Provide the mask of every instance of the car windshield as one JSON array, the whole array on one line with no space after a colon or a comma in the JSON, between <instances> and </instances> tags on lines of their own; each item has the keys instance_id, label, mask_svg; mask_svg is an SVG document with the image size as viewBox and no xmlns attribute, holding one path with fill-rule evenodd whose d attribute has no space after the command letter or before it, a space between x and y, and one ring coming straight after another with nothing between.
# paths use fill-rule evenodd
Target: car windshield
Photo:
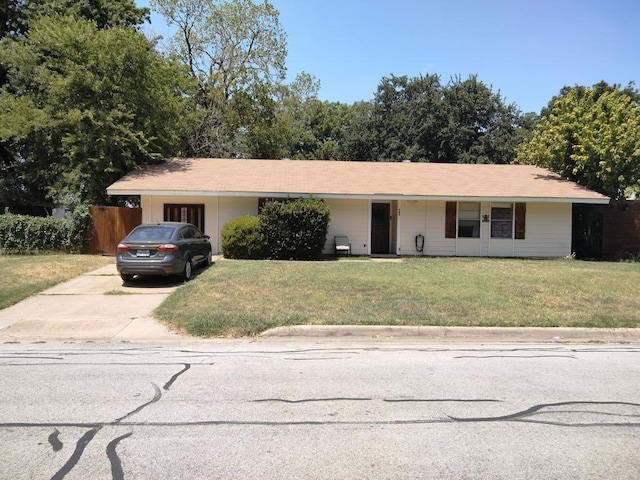
<instances>
[{"instance_id":1,"label":"car windshield","mask_svg":"<svg viewBox=\"0 0 640 480\"><path fill-rule=\"evenodd\" d=\"M171 238L172 233L176 227L171 226L155 225L148 225L150 226L139 227L130 233L126 240L131 241L154 240L163 240Z\"/></svg>"}]
</instances>

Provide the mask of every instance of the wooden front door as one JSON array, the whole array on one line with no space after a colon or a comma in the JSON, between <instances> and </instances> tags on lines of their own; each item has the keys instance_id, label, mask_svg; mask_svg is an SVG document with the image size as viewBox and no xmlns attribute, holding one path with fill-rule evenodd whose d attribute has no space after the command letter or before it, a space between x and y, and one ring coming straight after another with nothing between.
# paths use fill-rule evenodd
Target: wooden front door
<instances>
[{"instance_id":1,"label":"wooden front door","mask_svg":"<svg viewBox=\"0 0 640 480\"><path fill-rule=\"evenodd\" d=\"M390 203L372 203L372 210L371 233L371 254L389 254L390 225Z\"/></svg>"}]
</instances>

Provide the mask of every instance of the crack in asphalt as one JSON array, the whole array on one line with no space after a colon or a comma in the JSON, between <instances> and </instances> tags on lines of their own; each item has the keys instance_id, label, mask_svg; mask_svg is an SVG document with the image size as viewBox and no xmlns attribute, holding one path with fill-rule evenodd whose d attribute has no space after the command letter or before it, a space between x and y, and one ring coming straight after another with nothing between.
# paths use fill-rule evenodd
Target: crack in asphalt
<instances>
[{"instance_id":1,"label":"crack in asphalt","mask_svg":"<svg viewBox=\"0 0 640 480\"><path fill-rule=\"evenodd\" d=\"M534 359L549 358L565 358L576 359L576 357L571 355L496 355L476 356L456 356L452 358L459 359L472 358L477 359L498 358L529 359L536 358Z\"/></svg>"},{"instance_id":2,"label":"crack in asphalt","mask_svg":"<svg viewBox=\"0 0 640 480\"><path fill-rule=\"evenodd\" d=\"M169 389L173 383L177 380L177 378L191 368L191 364L184 364L184 369L179 372L173 375L171 378L163 387L164 390L169 390Z\"/></svg>"},{"instance_id":3,"label":"crack in asphalt","mask_svg":"<svg viewBox=\"0 0 640 480\"><path fill-rule=\"evenodd\" d=\"M542 404L536 405L522 411L507 415L492 417L475 417L468 418L447 416L454 421L459 422L472 422L476 423L481 422L485 422L506 421L519 419L536 414L542 409L560 406L577 405L608 405L629 406L640 407L640 404L628 402L602 401L570 401L566 402L562 402ZM601 412L591 412L597 414Z\"/></svg>"},{"instance_id":4,"label":"crack in asphalt","mask_svg":"<svg viewBox=\"0 0 640 480\"><path fill-rule=\"evenodd\" d=\"M156 384L152 382L151 385L153 386L155 393L153 398L147 402L141 405L135 409L121 417L116 420L112 423L117 424L121 422L125 419L139 412L148 406L159 401L162 395L160 388Z\"/></svg>"},{"instance_id":5,"label":"crack in asphalt","mask_svg":"<svg viewBox=\"0 0 640 480\"><path fill-rule=\"evenodd\" d=\"M447 398L449 399L383 399L384 402L394 403L411 402L438 402L447 403L451 402L464 403L470 403L493 402L499 403L503 402L502 400L492 399L453 399Z\"/></svg>"},{"instance_id":6,"label":"crack in asphalt","mask_svg":"<svg viewBox=\"0 0 640 480\"><path fill-rule=\"evenodd\" d=\"M120 436L111 441L107 446L106 451L107 456L111 464L111 468L112 476L113 480L124 480L124 473L121 461L117 453L116 449L119 443L123 440L133 435L133 431L128 433Z\"/></svg>"},{"instance_id":7,"label":"crack in asphalt","mask_svg":"<svg viewBox=\"0 0 640 480\"><path fill-rule=\"evenodd\" d=\"M371 398L352 397L336 397L334 398L326 398L308 399L292 400L275 398L271 399L263 399L253 400L254 403L267 402L279 402L293 404L315 402L340 401L371 401Z\"/></svg>"},{"instance_id":8,"label":"crack in asphalt","mask_svg":"<svg viewBox=\"0 0 640 480\"><path fill-rule=\"evenodd\" d=\"M58 438L60 433L58 429L54 429L54 432L49 435L48 440L49 444L50 444L54 452L56 452L62 449L63 448L63 444Z\"/></svg>"},{"instance_id":9,"label":"crack in asphalt","mask_svg":"<svg viewBox=\"0 0 640 480\"><path fill-rule=\"evenodd\" d=\"M63 466L62 468L51 477L51 480L61 480L76 466L82 455L86 447L100 430L102 429L102 426L97 426L88 431L77 441L75 449L71 456Z\"/></svg>"},{"instance_id":10,"label":"crack in asphalt","mask_svg":"<svg viewBox=\"0 0 640 480\"><path fill-rule=\"evenodd\" d=\"M640 415L602 411L576 410L552 410L556 407L588 405L601 406L640 407L638 403L615 401L572 401L538 404L521 411L505 415L480 417L457 417L448 415L438 418L375 421L367 420L341 421L337 420L261 421L208 420L189 422L138 422L129 420L146 408L162 399L162 391L169 391L176 381L191 368L191 364L180 362L111 362L110 365L182 365L182 369L171 376L162 388L151 382L154 392L152 398L125 415L110 422L93 423L89 422L65 423L0 423L0 427L17 428L53 428L53 432L48 436L48 443L56 454L64 448L58 428L80 428L87 429L77 441L73 452L67 461L53 476L52 480L61 480L73 470L81 459L87 446L105 426L139 427L240 426L276 427L282 426L381 425L408 425L458 423L517 422L569 428L618 427L640 428L640 422L620 422L613 418L611 422L598 421L575 423L547 420L539 417L552 414L559 415L582 413L612 417L635 419ZM181 357L199 357L203 358L248 356L253 357L276 356L284 360L329 359L344 359L345 355L373 351L392 353L399 350L406 352L407 348L320 348L276 352L270 351L200 352L196 350L171 350L175 353L182 353ZM458 352L463 354L452 358L472 358L476 359L495 358L521 359L530 358L576 358L569 353L606 353L614 350L607 348L588 348L542 347L543 348L474 349L414 348L408 350L422 352ZM299 399L271 398L252 400L256 403L267 402L294 404L333 402L356 402L379 401L391 403L442 403L453 402L460 403L505 402L497 399L458 399L454 398L430 399L395 398L376 399L365 397L333 397L329 398L307 398ZM15 366L32 365L45 366L76 365L105 365L98 362L59 362L63 357L46 356L50 352L39 350L32 353L24 352L19 356L2 356L0 359L23 360L32 361L19 364L0 364L0 366ZM113 480L124 480L124 471L117 449L123 440L134 435L132 430L111 440L106 447L106 454L111 466L111 472ZM130 350L117 352L105 351L112 355L132 356L167 353L165 351L152 348L145 349L135 348ZM96 355L94 350L85 352L68 352L68 356ZM629 347L623 351L615 349L617 353L638 353L638 347ZM52 363L35 363L39 360L54 360ZM325 357L333 353L342 357ZM197 365L215 365L208 362ZM292 353L299 357L291 358Z\"/></svg>"},{"instance_id":11,"label":"crack in asphalt","mask_svg":"<svg viewBox=\"0 0 640 480\"><path fill-rule=\"evenodd\" d=\"M61 480L75 467L81 458L84 451L88 444L92 441L96 434L106 426L122 425L126 419L138 413L147 407L159 401L162 396L162 391L155 383L150 382L154 389L154 394L153 398L123 416L116 419L112 422L101 423L92 425L83 424L79 423L72 426L85 427L91 426L91 429L87 432L78 440L74 452L64 465L54 475L50 480ZM112 476L113 480L124 480L124 474L119 456L117 454L116 448L121 441L133 435L133 431L112 440L107 446L106 453L111 465ZM53 433L47 438L55 453L62 449L63 445L58 438L59 432L57 427ZM178 377L190 369L191 364L183 364L184 368L172 376L164 385L164 390L168 390Z\"/></svg>"}]
</instances>

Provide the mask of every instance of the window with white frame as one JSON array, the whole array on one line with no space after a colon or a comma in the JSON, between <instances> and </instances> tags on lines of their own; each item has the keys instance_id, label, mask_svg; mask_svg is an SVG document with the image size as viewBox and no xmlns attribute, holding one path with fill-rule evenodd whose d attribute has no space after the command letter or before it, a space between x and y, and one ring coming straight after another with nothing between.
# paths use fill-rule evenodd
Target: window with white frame
<instances>
[{"instance_id":1,"label":"window with white frame","mask_svg":"<svg viewBox=\"0 0 640 480\"><path fill-rule=\"evenodd\" d=\"M480 238L480 202L459 202L458 211L458 237L463 238Z\"/></svg>"},{"instance_id":2,"label":"window with white frame","mask_svg":"<svg viewBox=\"0 0 640 480\"><path fill-rule=\"evenodd\" d=\"M509 239L513 238L513 204L509 203L492 203L491 208L491 238L504 238Z\"/></svg>"}]
</instances>

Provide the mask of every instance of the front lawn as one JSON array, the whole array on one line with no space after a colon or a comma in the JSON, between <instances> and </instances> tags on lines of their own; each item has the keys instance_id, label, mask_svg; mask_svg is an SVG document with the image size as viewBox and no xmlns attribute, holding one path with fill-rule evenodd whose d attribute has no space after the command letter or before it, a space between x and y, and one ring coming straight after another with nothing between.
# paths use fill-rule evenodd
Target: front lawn
<instances>
[{"instance_id":1,"label":"front lawn","mask_svg":"<svg viewBox=\"0 0 640 480\"><path fill-rule=\"evenodd\" d=\"M16 303L21 300L64 281L113 262L113 258L89 255L55 254L42 254L38 255L0 255L0 310Z\"/></svg>"},{"instance_id":2,"label":"front lawn","mask_svg":"<svg viewBox=\"0 0 640 480\"><path fill-rule=\"evenodd\" d=\"M309 324L320 325L379 325L516 326L617 327L640 327L640 263L604 263L563 260L483 259L459 258L405 258L399 263L380 263L369 260L312 262L272 261L240 261L222 260L176 291L155 311L156 316L174 328L199 336L233 336L254 335L276 326Z\"/></svg>"}]
</instances>

